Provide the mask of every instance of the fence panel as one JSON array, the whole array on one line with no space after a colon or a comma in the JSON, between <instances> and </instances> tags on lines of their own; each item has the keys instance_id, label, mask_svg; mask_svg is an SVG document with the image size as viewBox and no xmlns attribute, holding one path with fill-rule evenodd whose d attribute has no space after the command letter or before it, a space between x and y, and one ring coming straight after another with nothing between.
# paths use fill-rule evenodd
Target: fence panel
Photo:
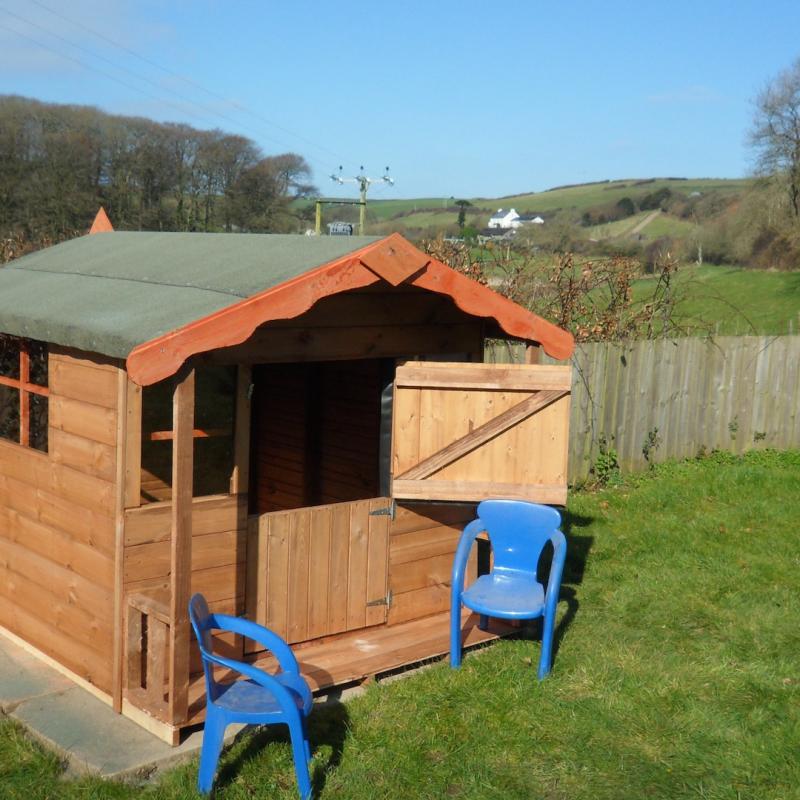
<instances>
[{"instance_id":1,"label":"fence panel","mask_svg":"<svg viewBox=\"0 0 800 800\"><path fill-rule=\"evenodd\" d=\"M640 341L625 344L597 343L579 345L572 359L573 379L570 430L570 483L580 482L588 477L603 440L616 450L622 470L645 469L648 457L653 461L690 457L704 450L721 449L739 453L754 448L800 448L800 336L789 336L753 336ZM487 346L486 361L523 363L524 347L504 344ZM543 363L558 363L545 356ZM655 442L648 450L646 442Z\"/></svg>"}]
</instances>

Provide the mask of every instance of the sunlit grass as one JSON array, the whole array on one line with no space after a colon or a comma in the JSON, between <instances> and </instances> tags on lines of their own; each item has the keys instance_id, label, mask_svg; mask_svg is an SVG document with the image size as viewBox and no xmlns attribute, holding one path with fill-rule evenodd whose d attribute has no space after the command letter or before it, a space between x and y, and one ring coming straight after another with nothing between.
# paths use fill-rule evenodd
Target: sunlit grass
<instances>
[{"instance_id":1,"label":"sunlit grass","mask_svg":"<svg viewBox=\"0 0 800 800\"><path fill-rule=\"evenodd\" d=\"M524 637L495 643L467 656L459 672L442 663L401 680L372 685L365 695L343 705L314 711L311 728L315 783L321 798L498 798L586 800L655 798L800 799L800 581L800 453L759 451L742 457L715 454L705 459L666 465L595 494L573 493L565 526L570 550L561 596L559 644L552 674L541 684L535 679L539 642ZM168 773L160 782L145 788L124 787L94 779L61 780L59 761L25 739L14 724L0 724L0 795L4 798L173 798L192 798L197 762ZM280 732L245 735L223 757L218 798L292 798L296 797L289 745Z\"/></svg>"}]
</instances>

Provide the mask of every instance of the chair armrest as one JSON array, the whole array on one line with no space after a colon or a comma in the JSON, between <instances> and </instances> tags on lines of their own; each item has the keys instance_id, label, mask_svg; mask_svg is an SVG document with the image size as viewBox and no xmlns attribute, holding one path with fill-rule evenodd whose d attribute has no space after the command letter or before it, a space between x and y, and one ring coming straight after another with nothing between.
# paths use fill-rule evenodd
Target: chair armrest
<instances>
[{"instance_id":1,"label":"chair armrest","mask_svg":"<svg viewBox=\"0 0 800 800\"><path fill-rule=\"evenodd\" d=\"M463 590L466 566L474 541L478 535L486 529L484 524L479 518L469 523L462 532L454 557L451 578L451 595L454 604L460 604L460 596Z\"/></svg>"},{"instance_id":2,"label":"chair armrest","mask_svg":"<svg viewBox=\"0 0 800 800\"><path fill-rule=\"evenodd\" d=\"M243 618L222 614L212 614L209 621L212 627L218 629L239 634L255 641L262 645L276 657L283 671L296 673L300 672L297 660L288 644L277 634L261 625Z\"/></svg>"},{"instance_id":3,"label":"chair armrest","mask_svg":"<svg viewBox=\"0 0 800 800\"><path fill-rule=\"evenodd\" d=\"M271 675L249 664L211 654L205 657L209 661L233 671L238 672L269 691L274 695L284 712L288 714L298 710L296 704L292 698L288 689Z\"/></svg>"},{"instance_id":4,"label":"chair armrest","mask_svg":"<svg viewBox=\"0 0 800 800\"><path fill-rule=\"evenodd\" d=\"M564 534L559 530L557 530L551 535L550 540L553 546L553 555L547 587L545 604L548 609L554 609L557 604L563 570L565 562L567 549L567 543Z\"/></svg>"}]
</instances>

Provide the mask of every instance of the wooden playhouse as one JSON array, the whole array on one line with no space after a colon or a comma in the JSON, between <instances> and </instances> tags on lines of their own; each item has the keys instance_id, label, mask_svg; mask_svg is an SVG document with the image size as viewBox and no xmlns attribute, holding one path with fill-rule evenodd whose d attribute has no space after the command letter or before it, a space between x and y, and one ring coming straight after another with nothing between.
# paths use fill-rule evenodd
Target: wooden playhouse
<instances>
[{"instance_id":1,"label":"wooden playhouse","mask_svg":"<svg viewBox=\"0 0 800 800\"><path fill-rule=\"evenodd\" d=\"M521 497L552 504L565 503L570 371L566 366L483 364L484 339L491 336L526 341L532 363L540 348L557 359L568 359L574 344L569 334L431 258L397 235L384 238L105 232L74 240L19 259L0 271L0 627L121 711L171 742L204 716L202 669L188 624L187 601L193 591L203 591L215 611L245 615L274 629L292 643L312 688L349 682L446 652L450 564L461 526L472 517L475 501L488 496ZM257 661L268 656L230 636L220 643L230 655ZM467 620L467 644L488 637Z\"/></svg>"}]
</instances>

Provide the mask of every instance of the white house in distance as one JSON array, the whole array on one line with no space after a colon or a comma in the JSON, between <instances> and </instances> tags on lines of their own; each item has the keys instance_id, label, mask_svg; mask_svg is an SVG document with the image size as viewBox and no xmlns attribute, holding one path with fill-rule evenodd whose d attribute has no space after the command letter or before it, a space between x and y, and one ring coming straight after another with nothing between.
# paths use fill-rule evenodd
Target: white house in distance
<instances>
[{"instance_id":1,"label":"white house in distance","mask_svg":"<svg viewBox=\"0 0 800 800\"><path fill-rule=\"evenodd\" d=\"M520 216L515 209L505 210L501 208L489 218L488 228L512 229L521 227Z\"/></svg>"},{"instance_id":2,"label":"white house in distance","mask_svg":"<svg viewBox=\"0 0 800 800\"><path fill-rule=\"evenodd\" d=\"M490 217L488 224L488 228L501 229L517 229L527 224L535 224L539 225L544 224L544 220L541 216L531 214L521 215L512 208L508 210L500 209Z\"/></svg>"}]
</instances>

